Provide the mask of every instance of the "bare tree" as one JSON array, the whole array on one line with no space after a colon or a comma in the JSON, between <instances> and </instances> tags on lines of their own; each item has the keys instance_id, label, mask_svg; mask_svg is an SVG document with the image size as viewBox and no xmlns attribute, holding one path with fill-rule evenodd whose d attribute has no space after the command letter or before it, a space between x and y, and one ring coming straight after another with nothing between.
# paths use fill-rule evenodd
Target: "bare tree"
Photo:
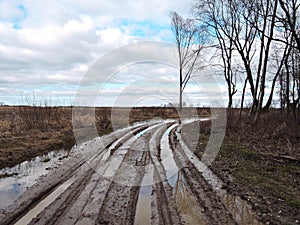
<instances>
[{"instance_id":1,"label":"bare tree","mask_svg":"<svg viewBox=\"0 0 300 225\"><path fill-rule=\"evenodd\" d=\"M300 123L300 109L299 100L300 96L299 83L299 73L300 67L299 63L300 49L300 21L299 17L300 13L300 0L290 0L288 1L278 0L282 10L282 14L278 16L284 28L286 33L290 33L293 41L284 43L292 48L285 61L285 66L281 74L280 81L280 90L281 104L281 108L286 108L287 113L289 114L291 108L296 120L298 116L298 120ZM298 107L298 113L296 113L297 105Z\"/></svg>"},{"instance_id":2,"label":"bare tree","mask_svg":"<svg viewBox=\"0 0 300 225\"><path fill-rule=\"evenodd\" d=\"M300 53L297 48L292 48L293 44L286 46L290 46L290 49L284 62L284 67L280 73L279 82L280 90L279 88L280 100L280 105L281 109L287 112L288 115L291 111L296 119L300 120L299 115L300 111L299 107L300 93L300 60L299 62ZM298 114L297 111L297 106L298 108Z\"/></svg>"},{"instance_id":3,"label":"bare tree","mask_svg":"<svg viewBox=\"0 0 300 225\"><path fill-rule=\"evenodd\" d=\"M240 56L241 62L243 65L253 98L253 102L258 103L255 93L255 87L251 65L254 54L254 42L257 31L244 17L257 17L253 11L248 10L249 5L240 4L239 0L196 0L195 9L197 19L201 22L206 25L210 35L218 41L218 45L222 52L222 57L224 68L224 76L227 83L229 100L228 106L231 106L232 96L236 93L235 87L232 82L234 75L232 69L232 59L233 51L236 51Z\"/></svg>"},{"instance_id":4,"label":"bare tree","mask_svg":"<svg viewBox=\"0 0 300 225\"><path fill-rule=\"evenodd\" d=\"M235 95L237 91L236 86L236 70L234 73L233 68L233 57L234 45L232 39L227 40L220 30L215 30L218 42L218 47L221 51L221 56L223 64L224 72L224 77L227 84L228 94L228 106L229 110L232 106L234 93ZM233 32L233 29L230 31Z\"/></svg>"},{"instance_id":5,"label":"bare tree","mask_svg":"<svg viewBox=\"0 0 300 225\"><path fill-rule=\"evenodd\" d=\"M279 50L274 49L274 62L276 63L277 67L276 73L272 81L271 90L267 101L263 109L263 111L267 111L271 105L273 100L274 90L279 77L279 83L280 85L284 84L282 82L283 75L282 71L284 67L285 66L292 49L290 45L281 45ZM280 92L280 97L283 97L282 92ZM282 53L282 48L284 48L283 52Z\"/></svg>"},{"instance_id":6,"label":"bare tree","mask_svg":"<svg viewBox=\"0 0 300 225\"><path fill-rule=\"evenodd\" d=\"M265 111L271 106L276 82L281 70L289 48L284 46L280 48L280 52L278 60L279 64L272 63L272 54L274 50L274 46L276 42L285 43L287 41L276 37L277 33L282 33L277 14L279 10L280 4L279 0L195 0L196 3L194 8L198 19L209 27L210 35L214 37L219 43L219 48L223 51L222 55L225 69L224 73L225 79L227 83L230 101L230 95L235 92L231 87L232 84L228 78L232 77L232 55L233 51L238 53L242 65L246 75L243 90L243 96L247 86L249 84L252 97L252 105L250 113L250 117L256 122L260 114ZM267 96L266 87L270 80L272 84L270 94ZM264 106L266 96L268 100ZM270 73L271 66L273 67Z\"/></svg>"},{"instance_id":7,"label":"bare tree","mask_svg":"<svg viewBox=\"0 0 300 225\"><path fill-rule=\"evenodd\" d=\"M283 12L282 21L286 27L292 34L296 43L296 46L299 51L300 51L300 35L298 31L299 31L299 15L300 1L298 0L291 0L287 1L283 0L279 0L279 2Z\"/></svg>"},{"instance_id":8,"label":"bare tree","mask_svg":"<svg viewBox=\"0 0 300 225\"><path fill-rule=\"evenodd\" d=\"M197 61L200 55L200 53L203 48L202 46L203 40L201 36L201 32L196 25L196 21L191 19L186 19L182 18L179 14L175 12L170 13L171 20L172 30L175 36L175 40L176 42L179 59L179 111L182 112L183 102L182 97L183 99L183 93L188 83L197 64Z\"/></svg>"}]
</instances>

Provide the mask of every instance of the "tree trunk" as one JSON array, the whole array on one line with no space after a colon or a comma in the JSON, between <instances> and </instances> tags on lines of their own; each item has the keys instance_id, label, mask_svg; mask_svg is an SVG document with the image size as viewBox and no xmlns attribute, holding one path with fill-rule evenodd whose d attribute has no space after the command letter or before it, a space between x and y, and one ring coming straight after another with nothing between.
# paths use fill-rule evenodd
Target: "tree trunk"
<instances>
[{"instance_id":1,"label":"tree trunk","mask_svg":"<svg viewBox=\"0 0 300 225\"><path fill-rule=\"evenodd\" d=\"M179 112L181 115L182 111L182 99L183 95L182 97L183 93L183 81L182 74L182 70L181 67L179 72L180 74L180 82L179 89L180 87L179 92Z\"/></svg>"},{"instance_id":2,"label":"tree trunk","mask_svg":"<svg viewBox=\"0 0 300 225\"><path fill-rule=\"evenodd\" d=\"M245 93L247 85L248 78L246 78L243 89L242 98L241 102L241 106L239 116L239 120L241 120L243 108L244 103Z\"/></svg>"},{"instance_id":3,"label":"tree trunk","mask_svg":"<svg viewBox=\"0 0 300 225\"><path fill-rule=\"evenodd\" d=\"M230 81L229 80L227 87L228 85L228 99L229 97L228 105L228 109L232 108L232 103L233 95Z\"/></svg>"},{"instance_id":4,"label":"tree trunk","mask_svg":"<svg viewBox=\"0 0 300 225\"><path fill-rule=\"evenodd\" d=\"M290 107L289 95L290 83L290 79L289 81L290 74L288 62L288 61L287 59L285 63L286 69L286 79L285 100L286 100L285 103L286 101L287 112L289 115Z\"/></svg>"}]
</instances>

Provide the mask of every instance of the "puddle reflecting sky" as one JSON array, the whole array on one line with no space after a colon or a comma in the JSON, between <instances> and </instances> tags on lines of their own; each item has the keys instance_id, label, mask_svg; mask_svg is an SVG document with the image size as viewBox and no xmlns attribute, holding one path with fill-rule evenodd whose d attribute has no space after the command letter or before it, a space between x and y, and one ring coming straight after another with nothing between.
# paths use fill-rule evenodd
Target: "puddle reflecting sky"
<instances>
[{"instance_id":1,"label":"puddle reflecting sky","mask_svg":"<svg viewBox=\"0 0 300 225\"><path fill-rule=\"evenodd\" d=\"M174 188L176 184L177 180L177 175L179 170L174 160L172 151L169 144L169 134L172 129L178 125L176 124L175 124L170 127L167 130L162 137L161 142L161 155L162 163L165 169L166 173L167 180L170 185Z\"/></svg>"},{"instance_id":2,"label":"puddle reflecting sky","mask_svg":"<svg viewBox=\"0 0 300 225\"><path fill-rule=\"evenodd\" d=\"M65 157L67 157L70 151L61 150L59 151L53 151L41 156L39 156L34 159L30 161L26 161L14 167L10 168L4 168L0 170L0 175L10 175L15 174L15 175L8 177L0 179L0 210L4 209L13 203L26 189L34 184L39 177L44 175L48 173L49 169L54 167L63 163Z\"/></svg>"},{"instance_id":3,"label":"puddle reflecting sky","mask_svg":"<svg viewBox=\"0 0 300 225\"><path fill-rule=\"evenodd\" d=\"M223 183L205 164L198 159L184 142L179 137L183 150L191 162L198 170L204 178L212 187L221 198L227 210L231 213L238 224L243 225L253 224L254 225L262 225L262 223L256 219L256 213L254 212L249 204L238 196L234 196L227 193L225 189L222 189Z\"/></svg>"}]
</instances>

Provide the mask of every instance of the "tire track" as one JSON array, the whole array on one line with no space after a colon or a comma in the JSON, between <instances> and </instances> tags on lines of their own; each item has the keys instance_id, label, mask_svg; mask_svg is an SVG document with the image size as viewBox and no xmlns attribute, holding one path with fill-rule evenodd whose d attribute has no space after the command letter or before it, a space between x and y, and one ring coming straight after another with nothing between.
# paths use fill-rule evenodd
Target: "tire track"
<instances>
[{"instance_id":1,"label":"tire track","mask_svg":"<svg viewBox=\"0 0 300 225\"><path fill-rule=\"evenodd\" d=\"M94 172L93 168L99 163L104 152L109 148L115 143L118 142L118 147L123 144L118 140L122 140L125 142L132 137L137 133L148 128L148 125L144 125L142 126L138 125L123 131L120 131L119 136L125 137L127 138L121 138L119 139L114 137L108 138L105 144L105 147L87 159L82 159L79 164L70 171L67 176L62 177L60 181L55 183L51 189L45 193L46 192L42 192L33 199L32 198L30 203L20 208L18 212L18 218L23 218L27 216L26 213L36 206L40 201L44 199L52 193L53 193L54 189L71 179L75 180L68 189L63 193L53 202L34 220L36 225L38 220L42 224L56 224L54 223L60 219L52 219L55 218L59 218L63 217L68 218L72 218L67 215L67 212L71 207L83 191L86 186L89 182ZM10 217L1 224L8 224L15 223L11 221L18 221L17 217ZM51 218L51 221L47 220L47 218ZM91 146L94 148L97 146ZM42 221L41 218L45 218Z\"/></svg>"},{"instance_id":2,"label":"tire track","mask_svg":"<svg viewBox=\"0 0 300 225\"><path fill-rule=\"evenodd\" d=\"M230 213L226 209L221 200L217 195L212 188L189 160L185 154L181 147L178 143L177 137L175 133L176 127L170 132L170 141L173 151L175 161L179 168L182 168L181 171L188 186L197 200L198 205L201 206L203 214L208 222L215 225L220 224L237 224Z\"/></svg>"},{"instance_id":3,"label":"tire track","mask_svg":"<svg viewBox=\"0 0 300 225\"><path fill-rule=\"evenodd\" d=\"M30 225L37 224L46 224L50 225L59 224L59 222L60 218L66 215L68 210L72 205L73 201L78 198L80 194L91 177L94 171L91 169L84 174L85 175L80 177L61 195L47 208L46 208L35 218L28 224ZM51 208L55 208L57 210L51 210Z\"/></svg>"},{"instance_id":4,"label":"tire track","mask_svg":"<svg viewBox=\"0 0 300 225\"><path fill-rule=\"evenodd\" d=\"M150 152L150 160L154 167L154 175L153 194L155 201L156 205L154 205L156 212L153 214L158 216L158 224L175 225L182 224L176 204L175 199L173 193L173 189L168 182L168 180L164 166L162 163L162 159L161 154L163 150L160 145L163 135L166 131L174 123L171 123L156 132L152 137L152 148Z\"/></svg>"},{"instance_id":5,"label":"tire track","mask_svg":"<svg viewBox=\"0 0 300 225\"><path fill-rule=\"evenodd\" d=\"M127 154L125 155L124 160L118 170L115 176L115 181L112 181L105 195L103 203L98 213L97 224L133 224L138 194L139 190L139 186L142 180L144 173L144 167L147 162L147 152L141 152L137 155L134 145L132 149L128 150ZM118 183L124 179L125 175L128 179L125 186L123 182ZM142 166L139 168L129 167L130 163L133 163L133 165ZM147 148L146 141L144 146L139 143L138 146L143 148Z\"/></svg>"},{"instance_id":6,"label":"tire track","mask_svg":"<svg viewBox=\"0 0 300 225\"><path fill-rule=\"evenodd\" d=\"M258 220L255 213L252 209L251 205L247 202L243 200L238 196L230 195L232 194L227 193L225 189L222 189L223 185L223 182L204 164L189 148L181 137L181 134L177 131L176 134L179 138L179 142L185 154L189 160L194 166L202 176L211 186L215 192L222 201L228 212L230 212L232 216L237 223L241 225L246 225L250 224L257 225L262 225L263 223Z\"/></svg>"},{"instance_id":7,"label":"tire track","mask_svg":"<svg viewBox=\"0 0 300 225\"><path fill-rule=\"evenodd\" d=\"M105 195L104 202L99 212L97 220L97 224L133 224L134 222L140 187L145 173L145 168L149 163L149 141L151 134L154 130L159 129L160 124L156 126L150 127L134 142L132 146L127 150L122 162L115 174L114 179ZM120 152L120 149L116 150Z\"/></svg>"},{"instance_id":8,"label":"tire track","mask_svg":"<svg viewBox=\"0 0 300 225\"><path fill-rule=\"evenodd\" d=\"M82 155L66 165L70 166L63 165L61 170L54 171L42 180L52 179L44 184L39 183L43 187L35 187L35 191L29 190L30 196L19 200L18 209L9 216L4 217L0 215L0 219L5 218L0 224L11 224L26 218L31 220L30 224L45 224L49 225L60 224L68 225L102 224L142 225L153 224L176 225L197 223L202 225L237 224L233 217L226 208L220 196L214 190L214 185L206 179L204 175L199 170L182 145L180 137L175 131L179 125L174 121L156 122L140 124L116 132L101 139L82 145ZM49 204L42 206L41 210L32 215L32 210L36 209L44 200ZM185 210L184 207L194 207L194 210ZM196 218L188 218L189 214L194 214ZM66 187L59 192L59 187ZM143 215L145 220L140 220Z\"/></svg>"}]
</instances>

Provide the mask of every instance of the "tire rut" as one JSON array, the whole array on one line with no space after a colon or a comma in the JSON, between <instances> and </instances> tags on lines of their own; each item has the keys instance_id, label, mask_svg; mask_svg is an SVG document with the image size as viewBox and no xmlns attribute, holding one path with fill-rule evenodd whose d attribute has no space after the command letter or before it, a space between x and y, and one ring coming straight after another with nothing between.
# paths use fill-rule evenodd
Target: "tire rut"
<instances>
[{"instance_id":1,"label":"tire rut","mask_svg":"<svg viewBox=\"0 0 300 225\"><path fill-rule=\"evenodd\" d=\"M221 224L237 224L230 213L226 209L221 200L217 195L212 188L189 160L184 153L177 139L174 128L170 134L170 141L174 156L175 161L179 168L182 168L181 171L186 182L195 197L196 197L198 205L201 207L204 215L209 224Z\"/></svg>"},{"instance_id":2,"label":"tire rut","mask_svg":"<svg viewBox=\"0 0 300 225\"><path fill-rule=\"evenodd\" d=\"M39 192L27 205L23 206L14 214L21 218L56 189L68 181L70 182L69 186L43 209L29 224L45 224L49 225L62 224L73 224L77 225L90 224L135 224L138 203L144 178L150 176L152 183L144 186L150 186L148 206L151 211L149 217L150 224L178 225L185 224L182 213L179 208L176 193L178 188L168 181L167 173L173 173L168 164L163 161L171 151L164 152L161 146L162 140L166 140L169 133L169 142L172 150L172 163L181 169L179 172L200 209L205 217L206 225L231 224L237 224L230 213L226 209L220 198L213 190L211 186L204 178L190 161L178 142L175 132L175 128L171 130L175 122L141 124L111 136L100 146L90 146L90 148L98 148L90 154L83 155L87 158L78 160L78 164L74 163L72 168L68 168L65 174L61 172L62 177L53 183L46 192ZM10 217L1 224L9 224L18 220Z\"/></svg>"},{"instance_id":3,"label":"tire rut","mask_svg":"<svg viewBox=\"0 0 300 225\"><path fill-rule=\"evenodd\" d=\"M162 163L161 153L162 149L161 150L160 142L164 133L168 128L175 123L171 123L164 127L158 131L153 138L155 143L152 144L152 151L150 151L150 160L154 167L154 178L153 191L153 195L155 199L152 205L154 207L153 220L157 216L156 221L160 224L169 225L173 225L182 224L179 214L178 208L177 208L174 194L173 189L168 183L165 169Z\"/></svg>"},{"instance_id":4,"label":"tire rut","mask_svg":"<svg viewBox=\"0 0 300 225\"><path fill-rule=\"evenodd\" d=\"M62 224L75 224L70 222L78 221L80 215L77 211L77 218L74 219L68 212L72 207L76 201L82 194L87 185L91 182L91 178L92 178L95 172L93 167L99 163L104 152L113 145L117 141L121 138L113 138L106 143L104 148L100 149L100 150L97 154L92 156L87 160L86 158L82 160L79 164L72 168L68 174L63 176L46 191L42 192L25 205L26 203L19 210L15 212L16 217L10 217L0 223L3 224L10 224L17 221L25 215L40 202L52 193L54 189L73 177L76 176L76 181L70 185L70 187L66 190L49 205L35 218L34 218L30 224L61 224L60 221L63 221L64 218L69 218L67 223ZM145 125L143 126L139 126L132 128L128 131L121 132L121 137L127 136L125 141L124 139L122 143L118 143L118 149L125 142L139 132L149 127L149 125ZM78 204L83 208L85 207L86 203ZM86 197L85 202L88 202L87 199Z\"/></svg>"},{"instance_id":5,"label":"tire rut","mask_svg":"<svg viewBox=\"0 0 300 225\"><path fill-rule=\"evenodd\" d=\"M99 214L97 220L97 224L133 224L135 216L137 203L139 194L140 186L145 173L145 167L149 162L149 144L150 134L147 133L142 135L131 147L127 152L122 162L115 175L114 179L105 195L104 203L99 211Z\"/></svg>"},{"instance_id":6,"label":"tire rut","mask_svg":"<svg viewBox=\"0 0 300 225\"><path fill-rule=\"evenodd\" d=\"M35 225L41 224L45 224L49 225L60 224L60 219L64 216L66 216L68 210L72 205L73 203L78 197L85 187L85 186L91 177L94 172L92 168L84 174L84 175L79 178L61 195L52 203L46 209L42 211L42 213L38 215L38 217L33 219L29 224L30 225L37 224ZM60 210L50 210L50 208L58 209Z\"/></svg>"}]
</instances>

